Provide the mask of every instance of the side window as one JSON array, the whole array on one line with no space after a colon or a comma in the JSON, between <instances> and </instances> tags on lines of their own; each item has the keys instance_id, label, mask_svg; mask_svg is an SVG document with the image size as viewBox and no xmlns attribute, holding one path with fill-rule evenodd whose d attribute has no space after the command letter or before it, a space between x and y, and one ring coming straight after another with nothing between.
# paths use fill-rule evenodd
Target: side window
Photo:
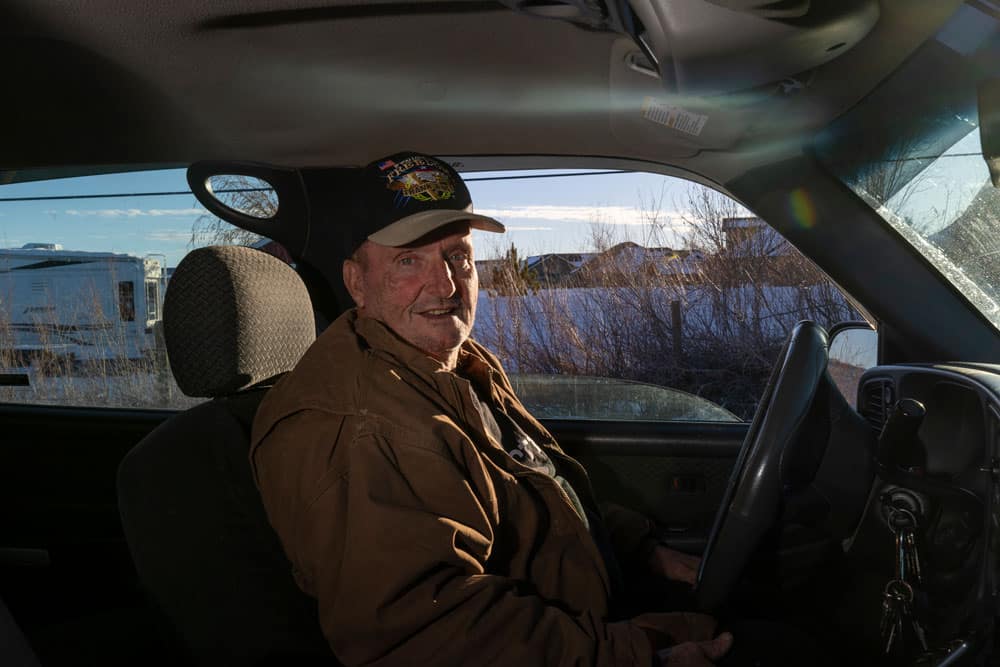
<instances>
[{"instance_id":1,"label":"side window","mask_svg":"<svg viewBox=\"0 0 1000 667\"><path fill-rule=\"evenodd\" d=\"M130 281L120 281L118 284L118 295L119 313L121 321L126 322L133 322L135 319L135 297L134 282Z\"/></svg>"},{"instance_id":2,"label":"side window","mask_svg":"<svg viewBox=\"0 0 1000 667\"><path fill-rule=\"evenodd\" d=\"M780 348L797 320L812 319L827 327L844 320L861 319L847 299L817 268L760 219L717 191L660 175L633 173L574 173L558 177L557 172L509 181L492 174L468 174L477 211L499 218L509 229L503 238L476 232L477 260L481 289L474 336L499 355L524 403L539 417L582 419L700 421L743 421L751 418Z\"/></svg>"},{"instance_id":3,"label":"side window","mask_svg":"<svg viewBox=\"0 0 1000 667\"><path fill-rule=\"evenodd\" d=\"M182 168L53 180L28 181L0 186L0 396L0 402L126 408L185 408L202 400L184 396L172 379L160 335L163 299L172 270L191 248L217 243L250 244L260 239L208 215L189 192Z\"/></svg>"},{"instance_id":4,"label":"side window","mask_svg":"<svg viewBox=\"0 0 1000 667\"><path fill-rule=\"evenodd\" d=\"M159 308L160 304L159 283L157 280L149 280L147 279L145 283L145 292L146 318L147 322L155 322L159 320Z\"/></svg>"},{"instance_id":5,"label":"side window","mask_svg":"<svg viewBox=\"0 0 1000 667\"><path fill-rule=\"evenodd\" d=\"M523 173L467 174L477 210L507 223L507 235L475 234L481 289L474 336L501 356L524 402L540 417L588 419L728 421L749 420L782 342L796 321L808 317L826 325L859 318L844 297L827 279L759 219L714 191L659 175L636 173ZM39 404L181 409L198 401L183 396L172 380L159 336L163 297L173 268L191 248L220 243L265 246L266 241L209 216L188 192L184 171L175 169L7 184L0 188L0 401ZM233 201L240 210L264 211L274 204L261 192L262 200ZM238 187L233 196L247 198L261 189Z\"/></svg>"}]
</instances>

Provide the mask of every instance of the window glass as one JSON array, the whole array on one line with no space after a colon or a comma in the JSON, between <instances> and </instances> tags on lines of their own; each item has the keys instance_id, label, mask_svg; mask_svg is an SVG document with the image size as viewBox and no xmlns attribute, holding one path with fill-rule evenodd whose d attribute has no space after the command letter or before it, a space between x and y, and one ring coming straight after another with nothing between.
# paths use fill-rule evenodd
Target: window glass
<instances>
[{"instance_id":1,"label":"window glass","mask_svg":"<svg viewBox=\"0 0 1000 667\"><path fill-rule=\"evenodd\" d=\"M135 321L135 306L134 281L121 281L118 283L119 293L119 311L120 319L124 322L131 322ZM77 326L74 319L74 323L68 326Z\"/></svg>"},{"instance_id":2,"label":"window glass","mask_svg":"<svg viewBox=\"0 0 1000 667\"><path fill-rule=\"evenodd\" d=\"M159 289L159 281L155 279L153 280L146 280L145 286L146 288L145 298L146 310L146 316L147 324L156 322L159 318L159 306L160 302Z\"/></svg>"},{"instance_id":3,"label":"window glass","mask_svg":"<svg viewBox=\"0 0 1000 667\"><path fill-rule=\"evenodd\" d=\"M1000 329L1000 190L993 186L982 151L978 102L979 85L1000 75L997 56L1000 45L1000 25L995 12L981 2L962 5L936 36L917 49L881 86L819 135L815 143L817 157L966 298L995 327Z\"/></svg>"},{"instance_id":4,"label":"window glass","mask_svg":"<svg viewBox=\"0 0 1000 667\"><path fill-rule=\"evenodd\" d=\"M643 173L548 172L535 179L507 179L504 174L468 174L476 211L499 218L509 230L502 237L476 231L481 290L474 336L500 356L529 410L551 418L725 421L750 419L781 347L797 320L812 319L825 326L860 317L840 291L820 271L759 218L716 191L673 178Z\"/></svg>"},{"instance_id":5,"label":"window glass","mask_svg":"<svg viewBox=\"0 0 1000 667\"><path fill-rule=\"evenodd\" d=\"M169 272L191 247L208 243L224 224L205 214L187 187L184 170L172 169L15 183L0 187L0 374L0 401L38 404L138 408L185 408L201 400L184 396L172 380L159 334L163 299Z\"/></svg>"},{"instance_id":6,"label":"window glass","mask_svg":"<svg viewBox=\"0 0 1000 667\"><path fill-rule=\"evenodd\" d=\"M838 289L761 220L717 192L662 175L628 172L549 172L466 173L477 210L507 224L506 235L474 233L481 290L474 336L500 356L525 403L538 417L578 419L732 421L749 420L781 344L796 321L808 317L826 325L858 317ZM0 187L0 369L9 382L0 382L0 401L122 407L186 408L197 401L180 393L169 372L161 338L162 301L173 268L191 248L220 243L260 246L267 241L210 216L189 193L183 170L175 169L11 184Z\"/></svg>"},{"instance_id":7,"label":"window glass","mask_svg":"<svg viewBox=\"0 0 1000 667\"><path fill-rule=\"evenodd\" d=\"M979 131L968 127L973 120L965 118L955 122L966 135L938 156L921 155L921 159L927 166L900 177L895 190L873 188L861 177L846 182L968 299L995 327L1000 328L1000 200L1000 191L992 185L986 164L982 157ZM891 160L912 160L909 156Z\"/></svg>"}]
</instances>

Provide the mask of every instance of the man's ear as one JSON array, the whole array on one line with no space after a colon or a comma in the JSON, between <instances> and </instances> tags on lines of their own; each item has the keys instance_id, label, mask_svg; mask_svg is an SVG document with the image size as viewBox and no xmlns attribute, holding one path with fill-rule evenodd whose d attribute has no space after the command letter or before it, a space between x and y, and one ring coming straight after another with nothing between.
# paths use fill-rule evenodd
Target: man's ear
<instances>
[{"instance_id":1,"label":"man's ear","mask_svg":"<svg viewBox=\"0 0 1000 667\"><path fill-rule=\"evenodd\" d=\"M359 308L364 308L364 284L363 269L359 263L351 259L346 259L343 264L343 281L356 306Z\"/></svg>"}]
</instances>

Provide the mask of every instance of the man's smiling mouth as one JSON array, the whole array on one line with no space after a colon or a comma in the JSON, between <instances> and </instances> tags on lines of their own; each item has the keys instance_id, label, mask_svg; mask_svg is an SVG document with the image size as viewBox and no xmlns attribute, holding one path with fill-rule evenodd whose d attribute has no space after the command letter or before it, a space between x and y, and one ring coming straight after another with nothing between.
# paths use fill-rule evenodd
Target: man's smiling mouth
<instances>
[{"instance_id":1,"label":"man's smiling mouth","mask_svg":"<svg viewBox=\"0 0 1000 667\"><path fill-rule=\"evenodd\" d=\"M450 299L439 301L435 307L426 307L418 311L419 315L430 318L443 318L447 316L458 316L462 311L464 304L463 300L459 299Z\"/></svg>"},{"instance_id":2,"label":"man's smiling mouth","mask_svg":"<svg viewBox=\"0 0 1000 667\"><path fill-rule=\"evenodd\" d=\"M427 317L437 318L452 315L457 315L459 311L460 305L457 304L449 307L444 307L425 310L420 312L420 315Z\"/></svg>"}]
</instances>

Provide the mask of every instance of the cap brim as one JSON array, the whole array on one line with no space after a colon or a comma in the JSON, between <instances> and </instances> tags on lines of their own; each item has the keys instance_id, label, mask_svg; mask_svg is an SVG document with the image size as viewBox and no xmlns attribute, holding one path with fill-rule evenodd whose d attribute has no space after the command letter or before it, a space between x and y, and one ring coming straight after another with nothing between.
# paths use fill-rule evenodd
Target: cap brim
<instances>
[{"instance_id":1,"label":"cap brim","mask_svg":"<svg viewBox=\"0 0 1000 667\"><path fill-rule=\"evenodd\" d=\"M460 210L447 210L439 209L416 213L401 219L368 236L367 239L377 244L392 247L397 247L409 244L445 225L458 222L468 222L471 228L498 233L506 232L504 225L492 218Z\"/></svg>"}]
</instances>

